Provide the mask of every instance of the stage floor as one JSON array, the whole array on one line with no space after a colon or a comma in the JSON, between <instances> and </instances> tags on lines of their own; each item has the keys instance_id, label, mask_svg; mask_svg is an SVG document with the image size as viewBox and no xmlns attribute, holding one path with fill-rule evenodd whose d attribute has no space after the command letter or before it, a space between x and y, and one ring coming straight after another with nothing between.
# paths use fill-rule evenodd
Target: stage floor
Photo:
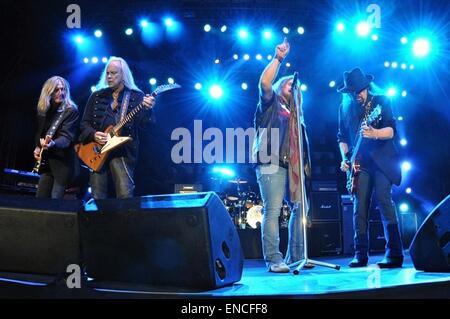
<instances>
[{"instance_id":1,"label":"stage floor","mask_svg":"<svg viewBox=\"0 0 450 319\"><path fill-rule=\"evenodd\" d=\"M223 298L232 299L252 298L289 299L344 298L371 298L375 299L406 298L450 298L450 273L432 273L415 270L408 255L402 269L380 269L375 265L383 256L372 256L369 260L369 266L362 268L349 268L347 264L351 257L327 258L315 258L315 260L340 265L342 269L338 270L320 266L307 270L301 270L297 276L292 273L278 274L268 272L262 260L245 259L242 279L232 285L212 290L202 291L183 290L179 288L157 287L116 283L90 283L79 289L68 289L63 282L55 283L55 278L48 276L5 273L0 273L0 298L7 298L114 298L126 299L133 298L164 298L173 299L182 298L219 299Z\"/></svg>"}]
</instances>

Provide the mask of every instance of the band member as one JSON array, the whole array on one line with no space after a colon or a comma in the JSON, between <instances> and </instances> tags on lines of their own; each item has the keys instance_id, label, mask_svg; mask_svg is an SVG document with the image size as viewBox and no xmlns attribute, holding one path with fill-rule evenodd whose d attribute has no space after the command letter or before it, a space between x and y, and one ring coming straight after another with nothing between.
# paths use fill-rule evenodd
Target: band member
<instances>
[{"instance_id":1,"label":"band member","mask_svg":"<svg viewBox=\"0 0 450 319\"><path fill-rule=\"evenodd\" d=\"M111 57L107 63L104 69L97 87L98 91L92 93L85 108L81 123L80 141L85 144L94 141L104 146L108 136L104 131L110 126L119 122L142 102L144 108L133 121L129 122L122 129L119 135L132 137L132 141L118 147L110 153L106 162L100 171L90 173L90 183L92 191L92 196L96 199L103 199L108 197L108 175L112 177L117 198L128 198L133 196L135 186L134 181L134 171L137 161L139 145L139 129L149 124L152 120L152 107L156 104L153 96L145 95L136 85L129 67L124 59L117 57Z\"/></svg>"},{"instance_id":2,"label":"band member","mask_svg":"<svg viewBox=\"0 0 450 319\"><path fill-rule=\"evenodd\" d=\"M296 90L298 96L293 96L292 86L295 76L286 76L281 78L273 84L284 58L288 55L291 47L285 38L284 42L275 47L275 56L264 69L260 78L259 85L260 96L254 119L257 134L253 147L253 161L257 163L256 168L256 174L263 202L262 238L262 246L265 261L269 272L284 273L290 271L288 264L296 262L303 259L303 236L300 207L302 199L300 194L304 193L304 179L300 179L299 154L299 137L297 116L300 116L303 124L303 114L297 115L294 99L296 99L301 111L302 96L300 90ZM289 235L287 252L284 259L279 247L279 218L284 198L292 206L288 229ZM310 175L310 164L308 146L305 127L302 125L305 172ZM262 160L262 153L270 150L278 154L268 162ZM272 139L272 133L278 130L278 138Z\"/></svg>"},{"instance_id":3,"label":"band member","mask_svg":"<svg viewBox=\"0 0 450 319\"><path fill-rule=\"evenodd\" d=\"M350 267L365 267L368 262L368 215L372 194L374 191L382 217L386 242L385 258L376 264L381 268L394 268L401 267L403 262L403 252L395 206L391 196L392 184L399 185L401 181L401 173L399 165L399 157L393 142L396 131L396 127L389 99L384 96L376 95L372 92L372 86L373 76L364 74L361 69L357 68L343 74L343 85L337 89L342 95L342 102L339 109L339 118L338 141L342 159L340 168L344 173L359 166L360 171L350 175L356 175L353 179L356 188L354 195L354 236L355 256L349 264ZM355 156L357 165L352 168L350 163L351 151L355 152L355 146L359 133L362 137L362 142ZM371 118L377 106L381 107L381 114L375 118Z\"/></svg>"},{"instance_id":4,"label":"band member","mask_svg":"<svg viewBox=\"0 0 450 319\"><path fill-rule=\"evenodd\" d=\"M79 115L76 104L71 100L69 83L64 78L57 76L53 76L46 81L43 85L37 107L38 118L38 127L35 138L35 143L34 156L37 161L34 170L40 173L40 177L36 197L41 198L51 198L56 199L63 198L66 188L73 177L75 166L75 153L73 149L74 142L76 141Z\"/></svg>"}]
</instances>

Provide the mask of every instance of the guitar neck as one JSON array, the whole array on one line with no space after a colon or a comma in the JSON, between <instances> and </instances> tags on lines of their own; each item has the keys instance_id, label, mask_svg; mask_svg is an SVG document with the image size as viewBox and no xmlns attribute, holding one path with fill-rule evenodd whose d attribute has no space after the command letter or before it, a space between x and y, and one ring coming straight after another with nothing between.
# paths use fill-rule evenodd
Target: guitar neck
<instances>
[{"instance_id":1,"label":"guitar neck","mask_svg":"<svg viewBox=\"0 0 450 319\"><path fill-rule=\"evenodd\" d=\"M362 141L362 135L360 132L358 135L357 141L353 150L352 155L350 161L352 163L354 163L358 152Z\"/></svg>"},{"instance_id":2,"label":"guitar neck","mask_svg":"<svg viewBox=\"0 0 450 319\"><path fill-rule=\"evenodd\" d=\"M140 104L126 115L122 121L121 121L113 127L113 132L117 132L121 130L124 125L132 121L135 117L143 108L143 104L141 102Z\"/></svg>"}]
</instances>

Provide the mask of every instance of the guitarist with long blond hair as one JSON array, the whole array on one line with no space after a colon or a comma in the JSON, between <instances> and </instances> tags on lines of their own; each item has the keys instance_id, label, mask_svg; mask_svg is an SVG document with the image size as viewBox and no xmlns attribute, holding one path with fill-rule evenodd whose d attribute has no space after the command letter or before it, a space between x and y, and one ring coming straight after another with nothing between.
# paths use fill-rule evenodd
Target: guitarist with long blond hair
<instances>
[{"instance_id":1,"label":"guitarist with long blond hair","mask_svg":"<svg viewBox=\"0 0 450 319\"><path fill-rule=\"evenodd\" d=\"M38 119L38 127L35 138L35 148L33 154L36 160L36 163L33 171L40 174L36 197L41 198L49 198L58 199L63 198L66 187L74 176L75 166L77 162L73 146L76 141L79 115L77 105L71 100L69 83L63 78L59 76L53 76L46 81L43 85L37 107Z\"/></svg>"},{"instance_id":2,"label":"guitarist with long blond hair","mask_svg":"<svg viewBox=\"0 0 450 319\"><path fill-rule=\"evenodd\" d=\"M139 145L138 131L153 121L152 109L155 104L154 96L144 94L136 85L129 67L126 61L119 57L111 57L107 63L104 69L97 87L98 90L92 93L85 108L81 123L80 142L84 145L92 144L98 151L99 157L101 149L112 135L107 133L107 128L115 125L142 106L143 109L134 120L129 122L116 134L125 137L130 137L127 142L111 151L103 165L98 170L91 170L90 177L90 184L92 191L92 196L96 199L103 199L108 197L108 180L112 177L117 198L128 198L134 195L134 170L137 160Z\"/></svg>"},{"instance_id":3,"label":"guitarist with long blond hair","mask_svg":"<svg viewBox=\"0 0 450 319\"><path fill-rule=\"evenodd\" d=\"M385 96L375 95L371 92L373 76L364 74L361 69L357 68L343 73L343 85L338 88L338 92L342 93L342 103L339 109L339 122L338 141L342 159L340 169L348 175L347 188L354 198L354 236L355 256L349 264L350 267L365 267L368 262L368 218L371 198L374 191L382 219L386 241L385 259L377 263L380 268L398 268L402 266L403 260L403 251L398 224L397 214L391 193L393 184L399 185L401 181L401 174L398 154L393 142L396 132L395 122L389 100Z\"/></svg>"}]
</instances>

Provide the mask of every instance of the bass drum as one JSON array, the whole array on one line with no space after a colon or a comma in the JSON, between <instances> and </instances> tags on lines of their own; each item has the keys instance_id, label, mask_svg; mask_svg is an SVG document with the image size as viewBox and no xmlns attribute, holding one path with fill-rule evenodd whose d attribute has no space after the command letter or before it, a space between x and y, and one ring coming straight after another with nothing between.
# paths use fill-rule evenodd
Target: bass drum
<instances>
[{"instance_id":1,"label":"bass drum","mask_svg":"<svg viewBox=\"0 0 450 319\"><path fill-rule=\"evenodd\" d=\"M255 205L248 209L246 213L246 221L249 226L250 227L254 229L260 228L262 223L262 210L263 206L259 205Z\"/></svg>"}]
</instances>

